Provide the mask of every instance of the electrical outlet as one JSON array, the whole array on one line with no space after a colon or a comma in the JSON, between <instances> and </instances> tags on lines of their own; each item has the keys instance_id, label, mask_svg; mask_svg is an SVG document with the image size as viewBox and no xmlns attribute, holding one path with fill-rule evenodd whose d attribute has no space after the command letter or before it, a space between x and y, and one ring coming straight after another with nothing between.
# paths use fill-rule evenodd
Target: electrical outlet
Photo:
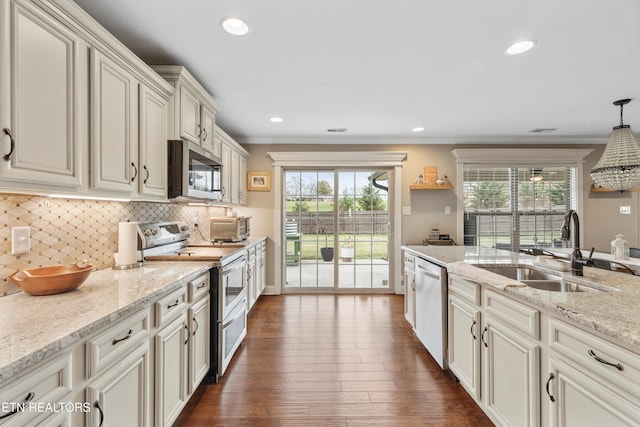
<instances>
[{"instance_id":1,"label":"electrical outlet","mask_svg":"<svg viewBox=\"0 0 640 427\"><path fill-rule=\"evenodd\" d=\"M197 217L196 219L194 219L193 223L194 227L198 227L199 223L199 221Z\"/></svg>"},{"instance_id":2,"label":"electrical outlet","mask_svg":"<svg viewBox=\"0 0 640 427\"><path fill-rule=\"evenodd\" d=\"M12 227L11 249L13 255L17 255L26 254L30 252L30 227Z\"/></svg>"}]
</instances>

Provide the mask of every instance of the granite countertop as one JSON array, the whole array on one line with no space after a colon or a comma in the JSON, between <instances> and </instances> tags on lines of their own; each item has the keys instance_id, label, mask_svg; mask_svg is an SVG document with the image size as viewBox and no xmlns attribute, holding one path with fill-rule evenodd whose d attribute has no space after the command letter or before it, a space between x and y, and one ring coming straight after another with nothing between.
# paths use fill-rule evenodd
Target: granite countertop
<instances>
[{"instance_id":1,"label":"granite countertop","mask_svg":"<svg viewBox=\"0 0 640 427\"><path fill-rule=\"evenodd\" d=\"M211 266L211 262L146 262L142 268L122 271L107 269L92 272L87 281L74 291L50 296L31 296L22 292L0 298L0 389L15 376L61 350L69 348L95 332L132 314L158 298L187 283L187 279L207 271Z\"/></svg>"},{"instance_id":2,"label":"granite countertop","mask_svg":"<svg viewBox=\"0 0 640 427\"><path fill-rule=\"evenodd\" d=\"M509 265L533 265L536 260L533 256L498 249L466 246L403 246L403 250L447 268L448 271L459 273L464 279L477 283L492 285L553 315L570 320L588 329L594 330L636 353L640 353L640 276L585 267L583 277L572 276L570 272L547 270L563 277L568 282L573 282L599 289L605 292L552 292L535 289L474 266L498 264ZM607 259L607 254L595 253L594 257ZM636 260L624 260L629 264L633 264Z\"/></svg>"}]
</instances>

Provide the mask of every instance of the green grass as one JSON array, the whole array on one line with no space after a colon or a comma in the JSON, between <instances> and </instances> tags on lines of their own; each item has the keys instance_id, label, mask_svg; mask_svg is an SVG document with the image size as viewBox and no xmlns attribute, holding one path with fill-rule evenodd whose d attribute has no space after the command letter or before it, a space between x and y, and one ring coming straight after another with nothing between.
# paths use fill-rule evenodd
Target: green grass
<instances>
[{"instance_id":1,"label":"green grass","mask_svg":"<svg viewBox=\"0 0 640 427\"><path fill-rule=\"evenodd\" d=\"M339 237L339 247L348 245L349 244L355 248L354 255L355 259L388 259L388 236L385 234L368 235L370 234L353 235L341 234ZM325 235L303 234L301 244L301 256L303 260L322 260L320 248L326 246L333 247L333 235L329 234ZM293 242L289 241L287 244L287 253L293 253ZM340 249L334 249L334 257L340 257ZM327 242L325 245L325 237ZM347 240L351 237L350 241Z\"/></svg>"},{"instance_id":2,"label":"green grass","mask_svg":"<svg viewBox=\"0 0 640 427\"><path fill-rule=\"evenodd\" d=\"M314 201L305 201L307 207L308 205L308 212L333 212L334 210L333 201L318 201L317 203ZM296 201L286 201L286 212L297 212L294 210L294 206L297 206L298 202ZM317 210L315 209L317 205Z\"/></svg>"}]
</instances>

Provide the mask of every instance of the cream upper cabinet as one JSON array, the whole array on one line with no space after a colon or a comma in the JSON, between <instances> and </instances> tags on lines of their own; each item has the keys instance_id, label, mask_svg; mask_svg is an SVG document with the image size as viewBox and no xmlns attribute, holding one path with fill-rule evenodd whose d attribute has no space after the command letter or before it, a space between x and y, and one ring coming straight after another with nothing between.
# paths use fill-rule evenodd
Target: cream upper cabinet
<instances>
[{"instance_id":1,"label":"cream upper cabinet","mask_svg":"<svg viewBox=\"0 0 640 427\"><path fill-rule=\"evenodd\" d=\"M154 70L175 87L176 94L173 98L170 109L169 132L169 139L184 139L196 144L218 157L220 153L216 154L214 141L215 137L215 116L220 109L213 99L184 66L153 66Z\"/></svg>"},{"instance_id":2,"label":"cream upper cabinet","mask_svg":"<svg viewBox=\"0 0 640 427\"><path fill-rule=\"evenodd\" d=\"M231 176L232 154L232 149L230 145L225 142L222 142L221 147L221 160L222 164L221 183L221 194L222 192L221 202L226 203L231 203Z\"/></svg>"},{"instance_id":3,"label":"cream upper cabinet","mask_svg":"<svg viewBox=\"0 0 640 427\"><path fill-rule=\"evenodd\" d=\"M220 127L216 126L215 134L221 139L222 186L222 202L238 205L246 205L247 201L246 193L247 191L247 162L248 152L243 148L225 132Z\"/></svg>"},{"instance_id":4,"label":"cream upper cabinet","mask_svg":"<svg viewBox=\"0 0 640 427\"><path fill-rule=\"evenodd\" d=\"M92 79L91 96L92 113L91 118L91 164L92 188L96 189L126 192L135 192L140 175L140 167L137 154L138 142L138 83L132 74L97 50L93 48L91 58Z\"/></svg>"},{"instance_id":5,"label":"cream upper cabinet","mask_svg":"<svg viewBox=\"0 0 640 427\"><path fill-rule=\"evenodd\" d=\"M163 197L167 197L167 134L168 100L144 85L140 85L139 147L139 162L142 168L139 182L139 192L144 195Z\"/></svg>"},{"instance_id":6,"label":"cream upper cabinet","mask_svg":"<svg viewBox=\"0 0 640 427\"><path fill-rule=\"evenodd\" d=\"M201 129L202 131L200 140L202 148L216 155L215 143L214 139L215 133L215 113L203 105L201 108Z\"/></svg>"},{"instance_id":7,"label":"cream upper cabinet","mask_svg":"<svg viewBox=\"0 0 640 427\"><path fill-rule=\"evenodd\" d=\"M86 53L81 39L58 21L37 8L31 1L2 1L0 8L0 186L24 188L55 187L67 187L67 191L76 191L82 184L82 166L86 126L81 123L86 93L82 82Z\"/></svg>"}]
</instances>

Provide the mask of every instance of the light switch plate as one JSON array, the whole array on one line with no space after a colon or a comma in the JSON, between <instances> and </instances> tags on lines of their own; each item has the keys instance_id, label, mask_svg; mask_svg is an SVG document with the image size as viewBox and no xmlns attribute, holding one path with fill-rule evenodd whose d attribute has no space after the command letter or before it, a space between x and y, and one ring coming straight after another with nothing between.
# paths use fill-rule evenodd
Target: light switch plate
<instances>
[{"instance_id":1,"label":"light switch plate","mask_svg":"<svg viewBox=\"0 0 640 427\"><path fill-rule=\"evenodd\" d=\"M451 213L451 206L445 206L444 210L444 214L446 215L450 215Z\"/></svg>"},{"instance_id":2,"label":"light switch plate","mask_svg":"<svg viewBox=\"0 0 640 427\"><path fill-rule=\"evenodd\" d=\"M402 206L402 215L411 215L411 206Z\"/></svg>"},{"instance_id":3,"label":"light switch plate","mask_svg":"<svg viewBox=\"0 0 640 427\"><path fill-rule=\"evenodd\" d=\"M12 230L11 247L13 255L18 255L25 254L30 252L30 227L13 227Z\"/></svg>"},{"instance_id":4,"label":"light switch plate","mask_svg":"<svg viewBox=\"0 0 640 427\"><path fill-rule=\"evenodd\" d=\"M629 215L631 214L631 206L620 206L620 214L624 214Z\"/></svg>"}]
</instances>

